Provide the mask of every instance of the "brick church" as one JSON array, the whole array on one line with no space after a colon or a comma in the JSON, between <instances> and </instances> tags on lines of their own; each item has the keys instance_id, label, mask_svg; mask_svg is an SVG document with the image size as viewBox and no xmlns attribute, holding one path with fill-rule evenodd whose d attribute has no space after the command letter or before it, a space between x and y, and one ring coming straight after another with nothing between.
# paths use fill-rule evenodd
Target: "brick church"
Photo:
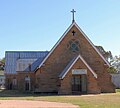
<instances>
[{"instance_id":1,"label":"brick church","mask_svg":"<svg viewBox=\"0 0 120 108\"><path fill-rule=\"evenodd\" d=\"M97 49L91 41L81 29L77 24L74 19L74 12L73 14L73 19L72 23L68 28L63 35L53 47L50 51L6 51L5 56L6 61L5 64L6 89L16 89L22 91L30 91L42 93L48 93L67 94L73 94L96 93L94 94L106 92L107 93L115 92L115 88L111 81L111 76L108 72L109 64L99 51Z\"/></svg>"}]
</instances>

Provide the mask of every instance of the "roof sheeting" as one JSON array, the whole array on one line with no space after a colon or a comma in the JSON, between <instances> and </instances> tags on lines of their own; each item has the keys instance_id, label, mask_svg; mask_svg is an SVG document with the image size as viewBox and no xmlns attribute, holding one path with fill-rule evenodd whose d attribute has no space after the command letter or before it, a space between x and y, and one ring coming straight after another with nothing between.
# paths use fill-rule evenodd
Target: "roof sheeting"
<instances>
[{"instance_id":1,"label":"roof sheeting","mask_svg":"<svg viewBox=\"0 0 120 108\"><path fill-rule=\"evenodd\" d=\"M46 55L50 52L46 51L6 51L5 56L5 73L10 74L16 74L17 65L17 61L21 59L37 59L35 60L39 59L41 63L41 61L42 61L45 56L46 58ZM34 63L33 65L34 69L36 65ZM34 60L33 63L35 62ZM37 63L39 63L38 61Z\"/></svg>"}]
</instances>

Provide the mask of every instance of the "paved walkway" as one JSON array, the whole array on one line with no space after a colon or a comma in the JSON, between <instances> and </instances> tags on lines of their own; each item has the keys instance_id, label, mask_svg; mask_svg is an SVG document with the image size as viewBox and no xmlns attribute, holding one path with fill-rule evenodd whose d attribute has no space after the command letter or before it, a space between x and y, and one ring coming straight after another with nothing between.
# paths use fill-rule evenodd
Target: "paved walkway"
<instances>
[{"instance_id":1,"label":"paved walkway","mask_svg":"<svg viewBox=\"0 0 120 108\"><path fill-rule=\"evenodd\" d=\"M20 100L0 100L0 108L80 108L76 105L74 105L70 103L65 103L53 102L39 101L34 101Z\"/></svg>"}]
</instances>

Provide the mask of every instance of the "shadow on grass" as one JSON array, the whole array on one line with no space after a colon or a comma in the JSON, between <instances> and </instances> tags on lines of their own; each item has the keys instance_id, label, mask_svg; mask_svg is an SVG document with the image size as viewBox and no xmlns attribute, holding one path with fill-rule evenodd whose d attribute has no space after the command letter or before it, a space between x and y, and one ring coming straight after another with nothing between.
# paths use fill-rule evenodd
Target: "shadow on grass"
<instances>
[{"instance_id":1,"label":"shadow on grass","mask_svg":"<svg viewBox=\"0 0 120 108\"><path fill-rule=\"evenodd\" d=\"M44 94L31 92L23 92L16 90L0 90L0 97L29 97L33 96L31 97L45 96L60 96L56 94L51 94L47 93L49 94Z\"/></svg>"},{"instance_id":2,"label":"shadow on grass","mask_svg":"<svg viewBox=\"0 0 120 108\"><path fill-rule=\"evenodd\" d=\"M46 96L63 96L61 95L48 93L44 94L46 93L41 93L27 92L23 92L16 90L0 90L0 97L33 97ZM116 89L116 93L120 93L120 89ZM81 96L79 95L74 95L77 96ZM86 94L84 95L88 95L90 94ZM94 95L95 95L95 94L94 93ZM65 95L64 94L64 96L65 96ZM67 96L68 96L68 95L67 94ZM70 96L71 96L71 95L70 94ZM72 94L72 96L73 96L73 95Z\"/></svg>"}]
</instances>

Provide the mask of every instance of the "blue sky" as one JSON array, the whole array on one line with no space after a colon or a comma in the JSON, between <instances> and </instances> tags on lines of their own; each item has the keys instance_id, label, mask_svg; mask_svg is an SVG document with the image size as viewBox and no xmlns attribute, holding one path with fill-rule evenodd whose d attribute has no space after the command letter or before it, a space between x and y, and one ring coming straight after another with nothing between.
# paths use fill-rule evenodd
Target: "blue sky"
<instances>
[{"instance_id":1,"label":"blue sky","mask_svg":"<svg viewBox=\"0 0 120 108\"><path fill-rule=\"evenodd\" d=\"M75 19L77 23L87 35L95 45L101 45L103 46L105 50L109 50L112 51L113 55L120 55L120 0L0 0L0 58L4 57L5 51L33 51L50 50L53 46L55 44L72 22L72 17L70 12L73 8L76 10Z\"/></svg>"}]
</instances>

